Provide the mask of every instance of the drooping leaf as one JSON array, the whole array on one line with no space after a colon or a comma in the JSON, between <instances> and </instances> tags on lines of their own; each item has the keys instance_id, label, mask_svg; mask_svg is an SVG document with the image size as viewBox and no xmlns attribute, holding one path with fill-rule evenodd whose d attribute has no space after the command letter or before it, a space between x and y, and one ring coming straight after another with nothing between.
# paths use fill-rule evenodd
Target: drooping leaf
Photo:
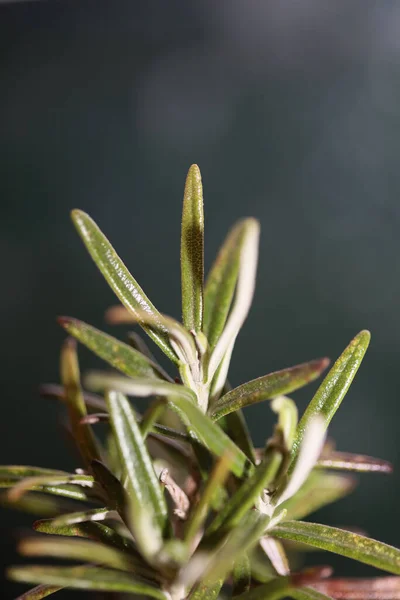
<instances>
[{"instance_id":1,"label":"drooping leaf","mask_svg":"<svg viewBox=\"0 0 400 600\"><path fill-rule=\"evenodd\" d=\"M87 412L80 384L80 373L77 354L76 343L72 338L68 338L64 343L62 347L60 361L61 381L64 388L70 423L73 437L84 462L86 468L90 469L91 460L100 459L101 455L99 447L91 428L90 425L82 425L81 420L87 416Z\"/></svg>"},{"instance_id":2,"label":"drooping leaf","mask_svg":"<svg viewBox=\"0 0 400 600\"><path fill-rule=\"evenodd\" d=\"M188 330L201 331L203 316L203 289L204 267L204 229L203 196L202 184L200 171L197 165L192 165L189 170L186 181L184 193L181 235L181 249L180 253L181 267L182 301L182 307L183 323Z\"/></svg>"},{"instance_id":3,"label":"drooping leaf","mask_svg":"<svg viewBox=\"0 0 400 600\"><path fill-rule=\"evenodd\" d=\"M270 534L280 538L303 543L357 560L396 575L400 575L400 550L396 548L378 541L347 531L323 525L299 521L287 521L276 526Z\"/></svg>"},{"instance_id":4,"label":"drooping leaf","mask_svg":"<svg viewBox=\"0 0 400 600\"><path fill-rule=\"evenodd\" d=\"M287 510L286 519L289 520L301 519L305 517L326 505L334 502L349 494L354 488L356 483L353 477L314 470L297 493L282 504L281 506Z\"/></svg>"},{"instance_id":5,"label":"drooping leaf","mask_svg":"<svg viewBox=\"0 0 400 600\"><path fill-rule=\"evenodd\" d=\"M319 377L322 372L329 363L328 359L324 358L272 373L246 383L232 390L220 398L211 409L211 417L216 420L231 412L262 401L268 400L281 395L289 393L303 386Z\"/></svg>"},{"instance_id":6,"label":"drooping leaf","mask_svg":"<svg viewBox=\"0 0 400 600\"><path fill-rule=\"evenodd\" d=\"M40 566L36 566L11 567L7 572L9 577L15 581L32 584L41 583L76 589L104 591L105 592L122 592L141 595L151 597L157 600L168 600L168 596L157 587L137 579L130 574L102 568L96 568L84 565L76 567L60 567Z\"/></svg>"},{"instance_id":7,"label":"drooping leaf","mask_svg":"<svg viewBox=\"0 0 400 600\"><path fill-rule=\"evenodd\" d=\"M129 554L91 540L79 539L71 539L67 537L55 536L46 536L23 539L18 545L18 549L21 554L25 556L55 557L65 559L83 561L87 563L103 565L112 568L124 571L135 572L136 562Z\"/></svg>"},{"instance_id":8,"label":"drooping leaf","mask_svg":"<svg viewBox=\"0 0 400 600\"><path fill-rule=\"evenodd\" d=\"M315 394L302 417L298 425L292 451L292 463L291 470L293 469L303 436L308 422L311 417L317 415L321 415L327 427L341 403L352 382L355 375L361 363L369 344L371 334L367 331L361 331L351 342L334 364Z\"/></svg>"},{"instance_id":9,"label":"drooping leaf","mask_svg":"<svg viewBox=\"0 0 400 600\"><path fill-rule=\"evenodd\" d=\"M159 313L132 276L105 236L91 218L85 213L79 210L73 210L72 215L73 221L92 258L116 295L124 306L135 315L141 310L153 316L157 321L159 317ZM170 343L167 332L161 333L164 329L160 318L160 328L156 331L150 326L143 324L143 328L173 362L177 363L177 357ZM141 323L140 316L137 321Z\"/></svg>"},{"instance_id":10,"label":"drooping leaf","mask_svg":"<svg viewBox=\"0 0 400 600\"><path fill-rule=\"evenodd\" d=\"M239 266L235 298L232 309L226 322L224 329L217 342L210 358L209 369L209 380L213 378L223 358L226 354L228 349L232 350L234 344L237 336L248 314L253 297L254 292L258 253L259 231L259 223L254 219L247 219L244 233L241 239Z\"/></svg>"},{"instance_id":11,"label":"drooping leaf","mask_svg":"<svg viewBox=\"0 0 400 600\"><path fill-rule=\"evenodd\" d=\"M141 435L139 426L127 399L120 392L110 391L107 395L107 402L110 414L112 426L119 450L124 470L125 479L124 486L130 498L134 512L130 524L133 530L136 541L146 555L152 556L159 550L166 521L167 513L167 507L160 484L155 473L154 468L143 439Z\"/></svg>"},{"instance_id":12,"label":"drooping leaf","mask_svg":"<svg viewBox=\"0 0 400 600\"><path fill-rule=\"evenodd\" d=\"M66 317L59 317L58 322L67 332L89 348L93 352L112 366L126 375L133 377L160 378L162 375L156 364L151 361L142 354L134 349L130 346L77 319Z\"/></svg>"},{"instance_id":13,"label":"drooping leaf","mask_svg":"<svg viewBox=\"0 0 400 600\"><path fill-rule=\"evenodd\" d=\"M363 579L357 578L334 578L325 580L314 584L316 594L320 594L323 598L322 594L327 594L334 598L339 598L342 600L400 600L400 577L389 576L391 577L380 577ZM308 597L304 597L304 600L308 600ZM310 600L315 598L311 595ZM300 596L298 600L303 600Z\"/></svg>"},{"instance_id":14,"label":"drooping leaf","mask_svg":"<svg viewBox=\"0 0 400 600\"><path fill-rule=\"evenodd\" d=\"M204 298L204 315L203 330L207 338L211 348L214 348L224 328L230 309L238 277L240 264L240 255L245 235L248 228L252 226L252 219L245 219L238 222L229 233L220 250L206 280Z\"/></svg>"},{"instance_id":15,"label":"drooping leaf","mask_svg":"<svg viewBox=\"0 0 400 600\"><path fill-rule=\"evenodd\" d=\"M343 452L334 451L326 455L321 456L316 466L321 468L357 472L378 472L390 474L393 470L392 464L388 461L363 455Z\"/></svg>"},{"instance_id":16,"label":"drooping leaf","mask_svg":"<svg viewBox=\"0 0 400 600\"><path fill-rule=\"evenodd\" d=\"M40 600L63 589L63 588L59 586L43 585L39 585L24 593L16 598L16 600Z\"/></svg>"}]
</instances>

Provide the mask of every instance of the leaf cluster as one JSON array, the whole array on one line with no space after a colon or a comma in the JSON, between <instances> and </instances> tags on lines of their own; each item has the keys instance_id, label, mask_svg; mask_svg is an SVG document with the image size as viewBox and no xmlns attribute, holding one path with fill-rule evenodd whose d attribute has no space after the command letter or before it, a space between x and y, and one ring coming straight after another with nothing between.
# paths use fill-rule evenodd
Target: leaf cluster
<instances>
[{"instance_id":1,"label":"leaf cluster","mask_svg":"<svg viewBox=\"0 0 400 600\"><path fill-rule=\"evenodd\" d=\"M391 472L391 465L385 461L336 451L326 436L327 427L345 396L362 361L371 337L368 331L360 331L329 370L301 418L289 394L319 377L330 364L326 357L273 372L231 389L227 377L233 346L251 307L256 279L259 225L253 218L242 219L228 234L204 283L204 227L202 181L196 164L189 169L184 192L181 243L182 323L157 311L100 229L88 215L78 210L72 212L73 221L93 260L121 303L106 312L108 323L139 324L179 371L175 380L155 361L143 340L135 332L125 343L77 319L62 317L59 322L69 335L61 350L61 385L44 386L43 394L60 399L67 408L69 432L81 459L81 467L73 473L26 466L0 466L0 486L5 489L1 502L41 516L32 526L36 533L21 540L19 550L24 556L59 558L76 564L13 566L8 571L13 580L37 585L21 597L38 600L65 588L132 594L164 600L195 600L231 597L242 600L270 600L288 597L303 600L334 598L400 598L400 550L351 531L302 520L315 510L352 492L355 471ZM367 580L333 578L329 567L295 570L301 551L320 549L363 562L391 575ZM241 409L268 400L278 422L262 449L254 447ZM78 361L76 339L108 364L108 370L88 373L82 386ZM107 436L98 436L100 422L106 422Z\"/></svg>"}]
</instances>

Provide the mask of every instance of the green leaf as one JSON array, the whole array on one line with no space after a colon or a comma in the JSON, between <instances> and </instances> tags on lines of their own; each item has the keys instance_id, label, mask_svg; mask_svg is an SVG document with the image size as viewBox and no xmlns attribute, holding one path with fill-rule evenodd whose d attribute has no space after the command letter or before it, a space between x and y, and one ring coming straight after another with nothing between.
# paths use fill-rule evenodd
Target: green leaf
<instances>
[{"instance_id":1,"label":"green leaf","mask_svg":"<svg viewBox=\"0 0 400 600\"><path fill-rule=\"evenodd\" d=\"M16 600L39 600L59 591L64 588L59 586L39 585L32 589L19 596Z\"/></svg>"},{"instance_id":2,"label":"green leaf","mask_svg":"<svg viewBox=\"0 0 400 600\"><path fill-rule=\"evenodd\" d=\"M67 491L74 486L80 486L90 488L94 488L94 482L93 477L85 475L70 474L66 475L65 474L48 476L42 475L30 477L14 481L14 484L8 485L5 481L0 482L3 487L11 487L11 488L8 494L10 500L18 500L27 492L31 490L42 491L47 491L52 488L55 489L67 486L66 491ZM86 494L80 497L76 497L76 499L86 499ZM69 496L65 494L69 497L73 498L73 495Z\"/></svg>"},{"instance_id":3,"label":"green leaf","mask_svg":"<svg viewBox=\"0 0 400 600\"><path fill-rule=\"evenodd\" d=\"M316 379L327 366L329 363L328 359L324 358L305 363L266 375L246 383L232 390L220 398L211 409L211 416L215 421L227 414L250 405L289 393L299 388Z\"/></svg>"},{"instance_id":4,"label":"green leaf","mask_svg":"<svg viewBox=\"0 0 400 600\"><path fill-rule=\"evenodd\" d=\"M92 521L96 522L101 521L108 519L113 519L118 518L118 514L106 507L102 508L98 508L82 511L77 511L72 513L68 513L61 516L53 520L53 524L57 526L69 525Z\"/></svg>"},{"instance_id":5,"label":"green leaf","mask_svg":"<svg viewBox=\"0 0 400 600\"><path fill-rule=\"evenodd\" d=\"M38 517L43 517L51 518L70 511L76 510L78 505L73 501L66 500L62 498L34 492L29 492L17 501L10 501L6 493L3 490L0 494L0 507L10 508L34 515Z\"/></svg>"},{"instance_id":6,"label":"green leaf","mask_svg":"<svg viewBox=\"0 0 400 600\"><path fill-rule=\"evenodd\" d=\"M315 415L321 415L327 427L341 403L352 382L355 375L361 363L369 344L371 334L367 331L361 331L350 343L335 363L320 386L307 408L298 425L295 439L293 444L292 453L292 464L290 469L293 470L295 462L308 421Z\"/></svg>"},{"instance_id":7,"label":"green leaf","mask_svg":"<svg viewBox=\"0 0 400 600\"><path fill-rule=\"evenodd\" d=\"M286 501L282 503L281 508L287 509L286 520L296 520L301 519L321 508L342 498L352 492L356 483L353 477L337 474L332 474L314 470L300 489L296 494Z\"/></svg>"},{"instance_id":8,"label":"green leaf","mask_svg":"<svg viewBox=\"0 0 400 600\"><path fill-rule=\"evenodd\" d=\"M289 577L277 577L236 597L235 600L279 600L288 596L288 593L292 585L291 582L291 578Z\"/></svg>"},{"instance_id":9,"label":"green leaf","mask_svg":"<svg viewBox=\"0 0 400 600\"><path fill-rule=\"evenodd\" d=\"M220 457L227 453L231 455L231 471L238 477L242 477L246 470L252 469L252 465L249 460L245 455L223 431L220 427L216 424L206 415L190 400L182 395L181 397L171 395L168 400L170 406L174 408L179 416L193 438L199 441L214 455Z\"/></svg>"},{"instance_id":10,"label":"green leaf","mask_svg":"<svg viewBox=\"0 0 400 600\"><path fill-rule=\"evenodd\" d=\"M159 320L161 332L164 329L157 310L144 293L130 273L107 239L92 219L85 213L79 210L73 210L72 215L73 221L92 258L116 295L124 306L136 316L140 310L154 316L155 320ZM177 357L170 343L167 333L160 333L147 325L143 324L143 328L173 362L177 363ZM140 316L137 321L141 323Z\"/></svg>"},{"instance_id":11,"label":"green leaf","mask_svg":"<svg viewBox=\"0 0 400 600\"><path fill-rule=\"evenodd\" d=\"M246 232L252 227L253 219L245 219L238 222L229 233L220 250L207 278L205 287L204 308L204 315L203 330L207 338L211 348L214 348L224 328L229 313L238 277L240 265L240 256Z\"/></svg>"},{"instance_id":12,"label":"green leaf","mask_svg":"<svg viewBox=\"0 0 400 600\"><path fill-rule=\"evenodd\" d=\"M393 467L391 463L385 460L375 458L363 455L335 451L321 457L316 466L321 468L357 472L377 472L389 474L393 472Z\"/></svg>"},{"instance_id":13,"label":"green leaf","mask_svg":"<svg viewBox=\"0 0 400 600\"><path fill-rule=\"evenodd\" d=\"M126 344L77 319L66 317L59 317L58 321L65 330L85 345L93 352L112 366L126 375L133 377L160 378L161 374L156 364L151 361L142 354Z\"/></svg>"},{"instance_id":14,"label":"green leaf","mask_svg":"<svg viewBox=\"0 0 400 600\"><path fill-rule=\"evenodd\" d=\"M251 304L253 298L255 283L258 254L259 230L259 223L254 219L247 219L240 248L239 269L235 298L232 308L222 333L217 342L210 358L208 373L210 382L215 374L224 356L231 353L237 336L248 314Z\"/></svg>"},{"instance_id":15,"label":"green leaf","mask_svg":"<svg viewBox=\"0 0 400 600\"><path fill-rule=\"evenodd\" d=\"M320 549L345 556L394 574L400 575L400 550L378 541L347 531L323 525L299 521L289 521L278 525L272 530L271 535L284 539L307 544Z\"/></svg>"},{"instance_id":16,"label":"green leaf","mask_svg":"<svg viewBox=\"0 0 400 600\"><path fill-rule=\"evenodd\" d=\"M255 468L250 476L244 481L217 515L207 530L208 535L213 533L218 530L224 531L228 528L232 528L238 525L245 515L253 506L258 504L265 488L273 482L277 474L282 463L282 441L278 431L277 436L268 443L264 458L260 464Z\"/></svg>"},{"instance_id":17,"label":"green leaf","mask_svg":"<svg viewBox=\"0 0 400 600\"><path fill-rule=\"evenodd\" d=\"M212 582L208 582L202 580L194 585L188 597L188 600L217 600L219 597L219 593L221 589L223 584L223 580L222 579Z\"/></svg>"},{"instance_id":18,"label":"green leaf","mask_svg":"<svg viewBox=\"0 0 400 600\"><path fill-rule=\"evenodd\" d=\"M136 561L132 559L129 554L90 540L80 539L69 539L68 537L54 536L27 538L21 541L18 546L18 550L22 555L27 556L54 557L72 560L84 561L88 563L102 565L124 571L135 572Z\"/></svg>"},{"instance_id":19,"label":"green leaf","mask_svg":"<svg viewBox=\"0 0 400 600\"><path fill-rule=\"evenodd\" d=\"M207 481L204 489L201 494L197 503L191 513L185 528L185 543L190 547L203 526L206 520L215 495L220 487L224 484L230 470L230 457L227 453L217 462Z\"/></svg>"},{"instance_id":20,"label":"green leaf","mask_svg":"<svg viewBox=\"0 0 400 600\"><path fill-rule=\"evenodd\" d=\"M126 509L127 501L126 492L118 478L100 461L93 461L92 468L95 479L105 492L107 497L108 503L110 507L118 512L125 522L126 520Z\"/></svg>"},{"instance_id":21,"label":"green leaf","mask_svg":"<svg viewBox=\"0 0 400 600\"><path fill-rule=\"evenodd\" d=\"M271 404L271 407L274 412L278 414L278 422L283 432L286 447L290 450L292 447L296 432L298 421L298 412L296 404L289 398L285 396L279 396L274 398Z\"/></svg>"},{"instance_id":22,"label":"green leaf","mask_svg":"<svg viewBox=\"0 0 400 600\"><path fill-rule=\"evenodd\" d=\"M86 468L90 469L91 460L100 459L100 450L90 426L86 424L82 425L81 420L87 416L87 412L80 384L80 374L75 340L68 338L64 343L62 347L60 361L61 381L65 391L65 395L73 437L84 462Z\"/></svg>"},{"instance_id":23,"label":"green leaf","mask_svg":"<svg viewBox=\"0 0 400 600\"><path fill-rule=\"evenodd\" d=\"M95 568L83 565L76 567L63 567L35 566L13 567L8 570L8 576L15 581L34 584L41 583L66 587L74 589L93 590L108 592L123 592L151 597L157 600L168 600L167 595L158 588L137 579L130 574L102 568Z\"/></svg>"},{"instance_id":24,"label":"green leaf","mask_svg":"<svg viewBox=\"0 0 400 600\"><path fill-rule=\"evenodd\" d=\"M256 460L255 451L243 412L239 410L228 414L220 420L219 424L222 428L251 461L255 464Z\"/></svg>"},{"instance_id":25,"label":"green leaf","mask_svg":"<svg viewBox=\"0 0 400 600\"><path fill-rule=\"evenodd\" d=\"M244 553L236 559L234 563L232 574L233 582L233 586L232 593L234 597L245 592L250 589L251 578L251 574L250 561L247 553Z\"/></svg>"},{"instance_id":26,"label":"green leaf","mask_svg":"<svg viewBox=\"0 0 400 600\"><path fill-rule=\"evenodd\" d=\"M190 331L200 332L202 328L203 308L204 249L204 229L203 196L202 184L200 171L197 165L192 165L189 170L186 181L184 193L181 235L181 271L182 293L182 306L183 322L186 328Z\"/></svg>"},{"instance_id":27,"label":"green leaf","mask_svg":"<svg viewBox=\"0 0 400 600\"><path fill-rule=\"evenodd\" d=\"M153 465L132 410L128 401L121 393L110 391L107 395L107 402L111 419L111 423L118 446L122 464L124 465L125 487L132 503L133 511L131 524L136 541L146 555L153 556L159 551L167 516L167 507L160 484L155 473Z\"/></svg>"},{"instance_id":28,"label":"green leaf","mask_svg":"<svg viewBox=\"0 0 400 600\"><path fill-rule=\"evenodd\" d=\"M296 600L334 600L331 596L326 595L312 588L307 587L299 588L298 589L292 588L287 591L287 596ZM367 600L365 597L363 600ZM396 600L393 597L392 600Z\"/></svg>"}]
</instances>

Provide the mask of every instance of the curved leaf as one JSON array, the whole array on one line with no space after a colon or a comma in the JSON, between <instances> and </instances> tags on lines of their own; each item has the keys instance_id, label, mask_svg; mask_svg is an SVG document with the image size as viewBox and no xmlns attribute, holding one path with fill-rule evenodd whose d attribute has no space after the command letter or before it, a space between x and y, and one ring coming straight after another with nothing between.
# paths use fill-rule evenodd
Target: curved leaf
<instances>
[{"instance_id":1,"label":"curved leaf","mask_svg":"<svg viewBox=\"0 0 400 600\"><path fill-rule=\"evenodd\" d=\"M347 531L323 525L299 521L288 521L278 525L271 531L271 535L281 538L310 545L317 548L345 556L394 574L400 576L400 550L396 548L378 541Z\"/></svg>"},{"instance_id":2,"label":"curved leaf","mask_svg":"<svg viewBox=\"0 0 400 600\"><path fill-rule=\"evenodd\" d=\"M13 567L9 569L7 573L9 577L15 581L34 584L41 583L66 587L74 589L93 590L108 592L123 592L151 597L157 600L168 600L168 596L158 588L137 579L130 574L102 568L95 568L84 565L76 567L63 567L35 566Z\"/></svg>"},{"instance_id":3,"label":"curved leaf","mask_svg":"<svg viewBox=\"0 0 400 600\"><path fill-rule=\"evenodd\" d=\"M166 332L162 333L163 327L157 310L144 293L130 273L107 239L92 219L85 212L75 209L72 213L73 221L92 258L114 292L125 307L135 315L141 310L155 317L155 321L159 320L161 333L144 324L143 328L173 362L177 363L177 358ZM140 316L137 321L141 323Z\"/></svg>"},{"instance_id":4,"label":"curved leaf","mask_svg":"<svg viewBox=\"0 0 400 600\"><path fill-rule=\"evenodd\" d=\"M189 170L186 181L184 193L181 235L181 250L180 254L181 264L182 306L183 323L188 330L201 331L203 315L203 289L204 267L204 225L203 202L203 191L200 171L197 165L192 165Z\"/></svg>"},{"instance_id":5,"label":"curved leaf","mask_svg":"<svg viewBox=\"0 0 400 600\"><path fill-rule=\"evenodd\" d=\"M35 490L46 491L46 488L59 488L62 486L69 485L69 487L78 486L90 488L94 488L94 482L93 477L85 475L73 474L75 475L60 475L42 476L42 475L30 477L14 482L8 494L10 500L19 500L23 494L31 490Z\"/></svg>"},{"instance_id":6,"label":"curved leaf","mask_svg":"<svg viewBox=\"0 0 400 600\"><path fill-rule=\"evenodd\" d=\"M215 421L227 414L246 406L270 399L293 391L316 379L323 371L329 363L328 358L323 358L272 373L243 384L232 390L220 398L211 409L211 416Z\"/></svg>"},{"instance_id":7,"label":"curved leaf","mask_svg":"<svg viewBox=\"0 0 400 600\"><path fill-rule=\"evenodd\" d=\"M259 222L252 218L246 220L246 225L240 249L239 268L234 304L228 318L223 331L210 357L209 370L209 379L212 379L228 349L232 349L238 334L248 314L253 298L255 283L258 255L259 231Z\"/></svg>"},{"instance_id":8,"label":"curved leaf","mask_svg":"<svg viewBox=\"0 0 400 600\"><path fill-rule=\"evenodd\" d=\"M291 471L294 467L294 463L296 459L303 436L308 422L312 416L321 415L327 427L341 403L352 382L355 375L361 363L369 344L370 338L370 333L366 330L360 332L350 343L335 363L320 386L307 408L298 425L292 451L292 460Z\"/></svg>"},{"instance_id":9,"label":"curved leaf","mask_svg":"<svg viewBox=\"0 0 400 600\"><path fill-rule=\"evenodd\" d=\"M98 356L123 373L131 377L138 377L158 378L163 377L157 365L130 346L77 319L69 317L59 317L58 322L68 333L76 338Z\"/></svg>"},{"instance_id":10,"label":"curved leaf","mask_svg":"<svg viewBox=\"0 0 400 600\"><path fill-rule=\"evenodd\" d=\"M229 313L239 272L240 262L240 256L245 234L249 226L251 227L252 219L245 219L238 222L229 233L222 246L211 269L206 281L204 296L204 315L203 330L208 340L211 349L213 349L223 330Z\"/></svg>"},{"instance_id":11,"label":"curved leaf","mask_svg":"<svg viewBox=\"0 0 400 600\"><path fill-rule=\"evenodd\" d=\"M73 438L84 462L86 468L90 470L90 465L92 460L100 458L100 449L89 424L82 425L81 420L88 415L80 383L80 373L76 345L76 341L71 338L67 338L62 347L61 352L60 361L61 381L64 388L69 417Z\"/></svg>"}]
</instances>

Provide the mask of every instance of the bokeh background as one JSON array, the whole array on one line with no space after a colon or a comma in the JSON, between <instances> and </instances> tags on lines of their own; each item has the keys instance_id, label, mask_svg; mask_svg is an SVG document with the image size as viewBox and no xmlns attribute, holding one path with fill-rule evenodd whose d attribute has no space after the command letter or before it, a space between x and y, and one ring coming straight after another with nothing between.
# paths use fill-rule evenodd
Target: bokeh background
<instances>
[{"instance_id":1,"label":"bokeh background","mask_svg":"<svg viewBox=\"0 0 400 600\"><path fill-rule=\"evenodd\" d=\"M79 241L68 216L71 208L83 208L97 220L159 310L180 316L179 234L182 193L186 171L193 161L201 166L205 191L207 267L229 227L241 216L254 215L260 220L263 232L255 303L235 349L230 378L234 385L276 369L328 354L333 360L362 327L372 330L372 343L364 363L330 430L341 449L373 454L395 462L395 476L364 475L356 494L317 515L322 521L340 525L354 524L388 543L399 544L399 422L400 294L399 243L400 209L400 2L385 0L306 0L154 1L113 0L39 1L0 3L0 125L1 387L0 462L71 468L77 466L66 450L59 425L59 406L38 396L39 383L58 381L58 351L64 337L54 318L67 313L102 327L103 310L115 300ZM28 527L32 517L1 511L1 564L15 563L15 528ZM258 405L245 412L258 445L268 436L273 419L267 405ZM371 572L346 560L334 560L339 573L356 574ZM13 598L20 587L2 581L1 598ZM303 411L316 385L294 395ZM80 351L85 369L95 363L85 350Z\"/></svg>"}]
</instances>

